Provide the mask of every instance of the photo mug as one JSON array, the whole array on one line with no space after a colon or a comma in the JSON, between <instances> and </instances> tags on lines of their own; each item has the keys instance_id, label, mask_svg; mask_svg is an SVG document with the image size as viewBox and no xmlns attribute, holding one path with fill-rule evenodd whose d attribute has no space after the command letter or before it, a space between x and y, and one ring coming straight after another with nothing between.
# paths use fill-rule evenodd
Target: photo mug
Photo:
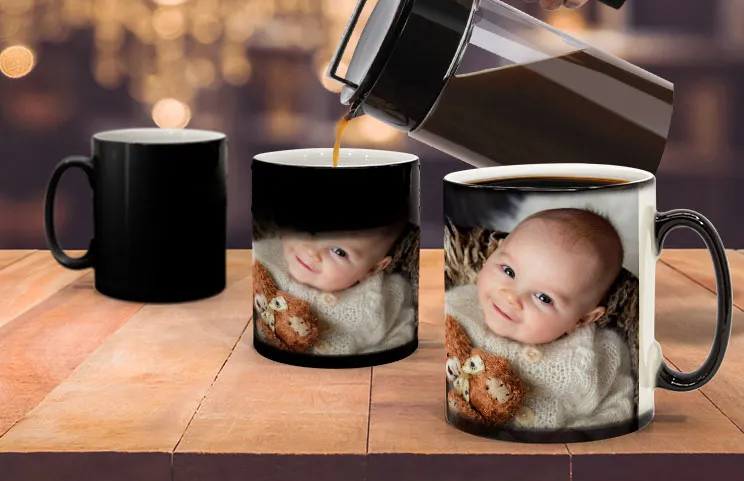
<instances>
[{"instance_id":1,"label":"photo mug","mask_svg":"<svg viewBox=\"0 0 744 481\"><path fill-rule=\"evenodd\" d=\"M92 139L92 155L68 157L58 164L53 172L46 192L45 225L47 243L55 259L62 265L71 269L93 268L95 273L95 289L104 295L122 300L157 303L182 302L210 297L224 290L226 282L226 216L227 196L226 173L226 136L218 132L186 129L170 130L154 128L107 131L95 134ZM54 201L58 183L65 172L72 167L82 168L93 190L94 235L87 251L82 257L73 258L65 254L58 240L54 223Z\"/></svg>"},{"instance_id":2,"label":"photo mug","mask_svg":"<svg viewBox=\"0 0 744 481\"><path fill-rule=\"evenodd\" d=\"M282 363L318 368L349 368L378 365L403 359L414 352L418 344L418 287L420 232L419 219L419 158L411 154L361 149L341 149L338 167L332 165L332 149L306 149L264 153L256 156L252 163L254 347L263 356Z\"/></svg>"},{"instance_id":3,"label":"photo mug","mask_svg":"<svg viewBox=\"0 0 744 481\"><path fill-rule=\"evenodd\" d=\"M691 210L656 211L656 179L650 172L619 166L583 164L544 164L482 168L451 173L444 178L445 268L446 419L453 426L471 434L508 441L548 443L581 442L613 437L640 430L650 423L654 414L654 388L688 391L700 388L714 376L723 359L730 335L732 314L732 289L727 256L717 232L706 218ZM710 354L698 371L677 372L664 362L659 344L654 337L655 265L669 231L688 226L704 239L715 265L718 301L717 326Z\"/></svg>"}]
</instances>

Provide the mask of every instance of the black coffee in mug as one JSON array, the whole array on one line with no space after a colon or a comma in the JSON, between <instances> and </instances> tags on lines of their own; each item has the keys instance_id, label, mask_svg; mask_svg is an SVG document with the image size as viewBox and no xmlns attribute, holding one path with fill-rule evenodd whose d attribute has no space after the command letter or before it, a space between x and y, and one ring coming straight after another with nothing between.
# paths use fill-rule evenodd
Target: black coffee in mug
<instances>
[{"instance_id":1,"label":"black coffee in mug","mask_svg":"<svg viewBox=\"0 0 744 481\"><path fill-rule=\"evenodd\" d=\"M564 190L596 188L627 183L627 181L618 179L606 178L564 177L545 176L545 177L532 176L528 177L522 177L491 179L471 183L477 185L488 187L503 188L510 188L522 190Z\"/></svg>"},{"instance_id":2,"label":"black coffee in mug","mask_svg":"<svg viewBox=\"0 0 744 481\"><path fill-rule=\"evenodd\" d=\"M186 129L176 130L147 128L110 131L95 134L92 139L92 155L68 157L58 164L51 177L46 194L45 225L48 245L57 262L70 269L94 268L96 290L109 297L138 302L180 302L201 299L221 293L226 283L226 136L218 132ZM94 235L87 252L81 258L73 258L65 254L57 239L54 223L54 200L58 184L64 172L73 167L81 168L87 176L93 191Z\"/></svg>"}]
</instances>

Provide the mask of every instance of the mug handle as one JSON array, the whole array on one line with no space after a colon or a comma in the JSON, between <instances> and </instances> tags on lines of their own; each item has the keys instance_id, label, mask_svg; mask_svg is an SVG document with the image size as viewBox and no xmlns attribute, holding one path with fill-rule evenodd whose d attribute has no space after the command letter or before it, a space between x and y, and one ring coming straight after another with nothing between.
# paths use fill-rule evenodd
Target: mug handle
<instances>
[{"instance_id":1,"label":"mug handle","mask_svg":"<svg viewBox=\"0 0 744 481\"><path fill-rule=\"evenodd\" d=\"M77 258L73 258L67 255L59 244L56 233L54 223L54 202L59 181L65 172L69 169L75 167L80 167L85 173L92 189L93 187L93 174L94 170L92 161L89 157L75 156L64 158L55 168L49 182L46 193L44 218L45 222L45 228L46 240L53 256L62 266L75 270L79 270L93 267L93 255L92 251L93 243L92 239L87 252L81 257Z\"/></svg>"},{"instance_id":2,"label":"mug handle","mask_svg":"<svg viewBox=\"0 0 744 481\"><path fill-rule=\"evenodd\" d=\"M673 391L690 391L698 389L710 381L721 365L729 342L732 320L732 286L728 261L723 243L711 222L701 214L687 209L678 209L656 214L655 231L657 255L661 253L666 236L675 228L686 227L696 232L704 241L710 252L715 269L717 304L717 323L712 346L707 358L699 368L692 372L679 372L669 367L662 356L660 370L657 376L657 387Z\"/></svg>"}]
</instances>

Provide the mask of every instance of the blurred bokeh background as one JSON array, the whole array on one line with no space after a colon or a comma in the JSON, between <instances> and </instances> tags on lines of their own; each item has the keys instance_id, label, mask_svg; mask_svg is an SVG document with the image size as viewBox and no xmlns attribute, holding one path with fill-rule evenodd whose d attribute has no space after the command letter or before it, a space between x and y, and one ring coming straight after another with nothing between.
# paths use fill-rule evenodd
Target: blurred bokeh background
<instances>
[{"instance_id":1,"label":"blurred bokeh background","mask_svg":"<svg viewBox=\"0 0 744 481\"><path fill-rule=\"evenodd\" d=\"M0 0L0 248L46 248L42 224L44 193L51 170L66 155L90 153L90 135L102 130L148 126L221 130L229 136L229 248L251 248L251 158L255 153L283 149L332 146L336 120L346 111L338 99L339 86L322 76L357 0ZM594 45L675 83L675 111L669 143L658 176L658 209L687 208L698 210L714 221L727 247L744 248L744 222L740 222L744 198L744 42L744 0L629 0L619 12L591 1L581 9L549 11L521 0L508 0L513 5ZM408 138L374 119L362 117L350 124L343 146L410 151L422 157L422 246L436 249L442 245L442 177L470 166ZM65 176L58 195L57 223L66 249L86 248L92 232L91 193L81 171ZM692 234L674 232L667 243L668 247L702 247L702 242Z\"/></svg>"}]
</instances>

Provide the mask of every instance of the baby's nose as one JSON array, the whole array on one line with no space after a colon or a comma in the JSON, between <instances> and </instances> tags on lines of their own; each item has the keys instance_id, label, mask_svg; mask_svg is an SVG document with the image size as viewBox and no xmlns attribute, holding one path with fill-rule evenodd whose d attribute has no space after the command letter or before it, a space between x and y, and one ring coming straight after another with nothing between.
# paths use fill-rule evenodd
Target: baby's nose
<instances>
[{"instance_id":1,"label":"baby's nose","mask_svg":"<svg viewBox=\"0 0 744 481\"><path fill-rule=\"evenodd\" d=\"M518 297L515 292L508 289L506 289L501 292L503 297L512 307L521 308L521 304Z\"/></svg>"},{"instance_id":2,"label":"baby's nose","mask_svg":"<svg viewBox=\"0 0 744 481\"><path fill-rule=\"evenodd\" d=\"M303 244L301 247L302 252L311 260L318 262L320 261L320 256L317 249L313 246L308 244Z\"/></svg>"}]
</instances>

